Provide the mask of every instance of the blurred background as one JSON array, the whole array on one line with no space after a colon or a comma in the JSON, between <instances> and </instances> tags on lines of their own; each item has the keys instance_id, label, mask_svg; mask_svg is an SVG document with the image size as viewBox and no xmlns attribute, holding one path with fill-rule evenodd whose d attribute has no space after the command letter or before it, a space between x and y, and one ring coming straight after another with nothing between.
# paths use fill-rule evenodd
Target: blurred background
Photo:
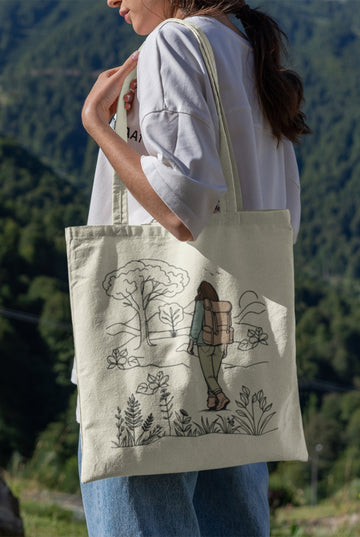
<instances>
[{"instance_id":1,"label":"blurred background","mask_svg":"<svg viewBox=\"0 0 360 537\"><path fill-rule=\"evenodd\" d=\"M67 283L64 226L85 224L97 151L80 124L81 104L100 71L118 65L142 42L119 17L117 11L108 9L104 0L0 0L0 421L0 464L2 475L19 500L27 537L86 536L79 495L76 455L78 428L74 418L76 395L69 381L73 357L73 348ZM302 179L302 228L295 248L297 336L299 389L310 459L309 463L271 463L270 500L272 508L272 536L320 536L359 537L360 533L360 73L360 0L264 0L258 3L253 0L249 4L260 7L276 18L289 36L291 48L286 64L302 74L306 93L305 111L313 131L296 150Z\"/></svg>"}]
</instances>

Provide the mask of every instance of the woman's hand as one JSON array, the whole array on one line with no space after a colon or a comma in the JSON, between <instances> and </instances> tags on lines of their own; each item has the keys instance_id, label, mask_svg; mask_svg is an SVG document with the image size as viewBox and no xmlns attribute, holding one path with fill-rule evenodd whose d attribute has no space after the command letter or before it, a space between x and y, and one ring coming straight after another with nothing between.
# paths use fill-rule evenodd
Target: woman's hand
<instances>
[{"instance_id":1,"label":"woman's hand","mask_svg":"<svg viewBox=\"0 0 360 537\"><path fill-rule=\"evenodd\" d=\"M111 119L116 112L118 102L118 98L123 84L126 78L135 67L138 59L138 50L126 60L122 66L108 70L100 74L97 80L85 101L82 111L82 120L84 127L91 136L97 129L108 125Z\"/></svg>"},{"instance_id":2,"label":"woman's hand","mask_svg":"<svg viewBox=\"0 0 360 537\"><path fill-rule=\"evenodd\" d=\"M194 341L190 339L187 349L188 354L193 355L194 355Z\"/></svg>"},{"instance_id":3,"label":"woman's hand","mask_svg":"<svg viewBox=\"0 0 360 537\"><path fill-rule=\"evenodd\" d=\"M135 77L130 83L130 91L126 94L124 96L124 108L128 111L130 111L132 107L132 104L136 94L137 84L137 80Z\"/></svg>"}]
</instances>

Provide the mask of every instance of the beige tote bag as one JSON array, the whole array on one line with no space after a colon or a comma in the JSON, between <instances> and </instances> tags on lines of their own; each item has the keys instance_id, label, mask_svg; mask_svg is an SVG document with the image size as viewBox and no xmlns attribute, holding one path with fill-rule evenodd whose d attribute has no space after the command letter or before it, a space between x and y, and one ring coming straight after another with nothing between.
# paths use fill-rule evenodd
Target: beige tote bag
<instances>
[{"instance_id":1,"label":"beige tote bag","mask_svg":"<svg viewBox=\"0 0 360 537\"><path fill-rule=\"evenodd\" d=\"M244 211L230 141L220 100L214 57L209 42L201 30L191 24L177 21L190 27L198 39L213 87L220 118L221 159L228 189L221 203L221 212L214 213L196 241L184 243L177 240L159 224L127 225L127 193L117 176L114 182L113 224L66 228L69 278L79 395L82 447L83 452L81 478L83 483L112 476L153 474L221 468L262 461L307 460L299 403L295 356L293 239L288 210ZM202 338L204 299L226 301L231 304L232 343L209 345ZM126 121L120 96L118 115L119 133L126 139ZM129 90L124 84L122 94Z\"/></svg>"}]
</instances>

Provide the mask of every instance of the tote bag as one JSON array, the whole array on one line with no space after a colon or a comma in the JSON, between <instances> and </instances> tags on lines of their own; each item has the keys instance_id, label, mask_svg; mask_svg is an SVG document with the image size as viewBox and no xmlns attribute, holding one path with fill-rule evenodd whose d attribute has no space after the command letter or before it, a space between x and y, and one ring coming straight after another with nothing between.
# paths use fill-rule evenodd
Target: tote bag
<instances>
[{"instance_id":1,"label":"tote bag","mask_svg":"<svg viewBox=\"0 0 360 537\"><path fill-rule=\"evenodd\" d=\"M295 356L293 240L288 210L244 211L230 140L220 99L214 58L210 44L201 30L186 22L197 37L212 84L219 114L221 159L228 190L221 202L221 212L214 213L196 241L180 242L159 224L128 225L126 190L117 176L114 180L113 224L66 228L69 280L78 383L82 448L81 479L83 483L111 476L142 475L221 468L262 461L307 460L299 403ZM207 345L202 338L202 309L205 298L230 302L232 337L229 344ZM126 119L118 119L123 114L122 95L119 100L117 131L126 139ZM122 94L129 90L124 83Z\"/></svg>"}]
</instances>

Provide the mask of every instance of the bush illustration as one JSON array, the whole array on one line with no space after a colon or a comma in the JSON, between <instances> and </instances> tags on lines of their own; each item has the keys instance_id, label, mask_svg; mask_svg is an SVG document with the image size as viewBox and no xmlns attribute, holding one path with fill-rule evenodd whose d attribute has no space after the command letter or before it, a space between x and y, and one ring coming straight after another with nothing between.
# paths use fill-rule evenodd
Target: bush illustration
<instances>
[{"instance_id":1,"label":"bush illustration","mask_svg":"<svg viewBox=\"0 0 360 537\"><path fill-rule=\"evenodd\" d=\"M176 420L174 420L174 424L176 436L185 436L189 437L192 436L196 436L192 432L192 423L191 425L192 420L191 416L188 414L186 410L182 409L178 412L180 413L176 412Z\"/></svg>"},{"instance_id":2,"label":"bush illustration","mask_svg":"<svg viewBox=\"0 0 360 537\"><path fill-rule=\"evenodd\" d=\"M117 334L124 333L133 338L139 338L138 348L145 342L152 346L149 335L148 318L148 309L151 303L173 297L182 292L190 282L188 272L164 261L153 259L130 261L125 265L107 274L102 285L107 295L119 301L123 307L133 309L135 314L131 321L117 324ZM171 321L171 314L167 313L167 317Z\"/></svg>"},{"instance_id":3,"label":"bush illustration","mask_svg":"<svg viewBox=\"0 0 360 537\"><path fill-rule=\"evenodd\" d=\"M237 429L243 433L257 436L270 431L265 431L266 427L276 412L269 413L272 408L272 403L267 404L267 400L262 389L250 396L250 389L243 385L240 395L240 401L236 401L238 408L234 417L235 420L238 425Z\"/></svg>"},{"instance_id":4,"label":"bush illustration","mask_svg":"<svg viewBox=\"0 0 360 537\"><path fill-rule=\"evenodd\" d=\"M172 304L167 304L163 306L159 306L159 319L165 324L169 325L171 328L171 333L172 337L176 337L176 327L184 318L184 310L179 304L175 303L170 303Z\"/></svg>"},{"instance_id":5,"label":"bush illustration","mask_svg":"<svg viewBox=\"0 0 360 537\"><path fill-rule=\"evenodd\" d=\"M240 313L233 318L236 319L236 324L248 327L247 336L239 342L238 349L245 351L253 349L260 344L264 345L268 345L268 334L263 331L263 328L250 323L248 317L259 316L266 312L266 307L264 303L260 301L256 291L246 290L241 296L239 300Z\"/></svg>"},{"instance_id":6,"label":"bush illustration","mask_svg":"<svg viewBox=\"0 0 360 537\"><path fill-rule=\"evenodd\" d=\"M138 367L140 364L138 358L133 356L129 356L127 349L114 348L112 354L107 357L107 369L112 369L116 368L122 370L129 369L134 367Z\"/></svg>"},{"instance_id":7,"label":"bush illustration","mask_svg":"<svg viewBox=\"0 0 360 537\"><path fill-rule=\"evenodd\" d=\"M117 442L113 442L115 447L130 447L150 444L159 439L163 436L163 431L160 425L153 426L154 418L151 412L145 420L144 420L142 416L140 404L133 394L128 398L127 408L123 414L122 410L118 407L116 417L117 436Z\"/></svg>"},{"instance_id":8,"label":"bush illustration","mask_svg":"<svg viewBox=\"0 0 360 537\"><path fill-rule=\"evenodd\" d=\"M147 377L147 382L144 382L138 385L136 393L144 395L152 395L156 393L159 389L168 387L169 375L164 375L163 371L159 371L156 375L148 374Z\"/></svg>"}]
</instances>

